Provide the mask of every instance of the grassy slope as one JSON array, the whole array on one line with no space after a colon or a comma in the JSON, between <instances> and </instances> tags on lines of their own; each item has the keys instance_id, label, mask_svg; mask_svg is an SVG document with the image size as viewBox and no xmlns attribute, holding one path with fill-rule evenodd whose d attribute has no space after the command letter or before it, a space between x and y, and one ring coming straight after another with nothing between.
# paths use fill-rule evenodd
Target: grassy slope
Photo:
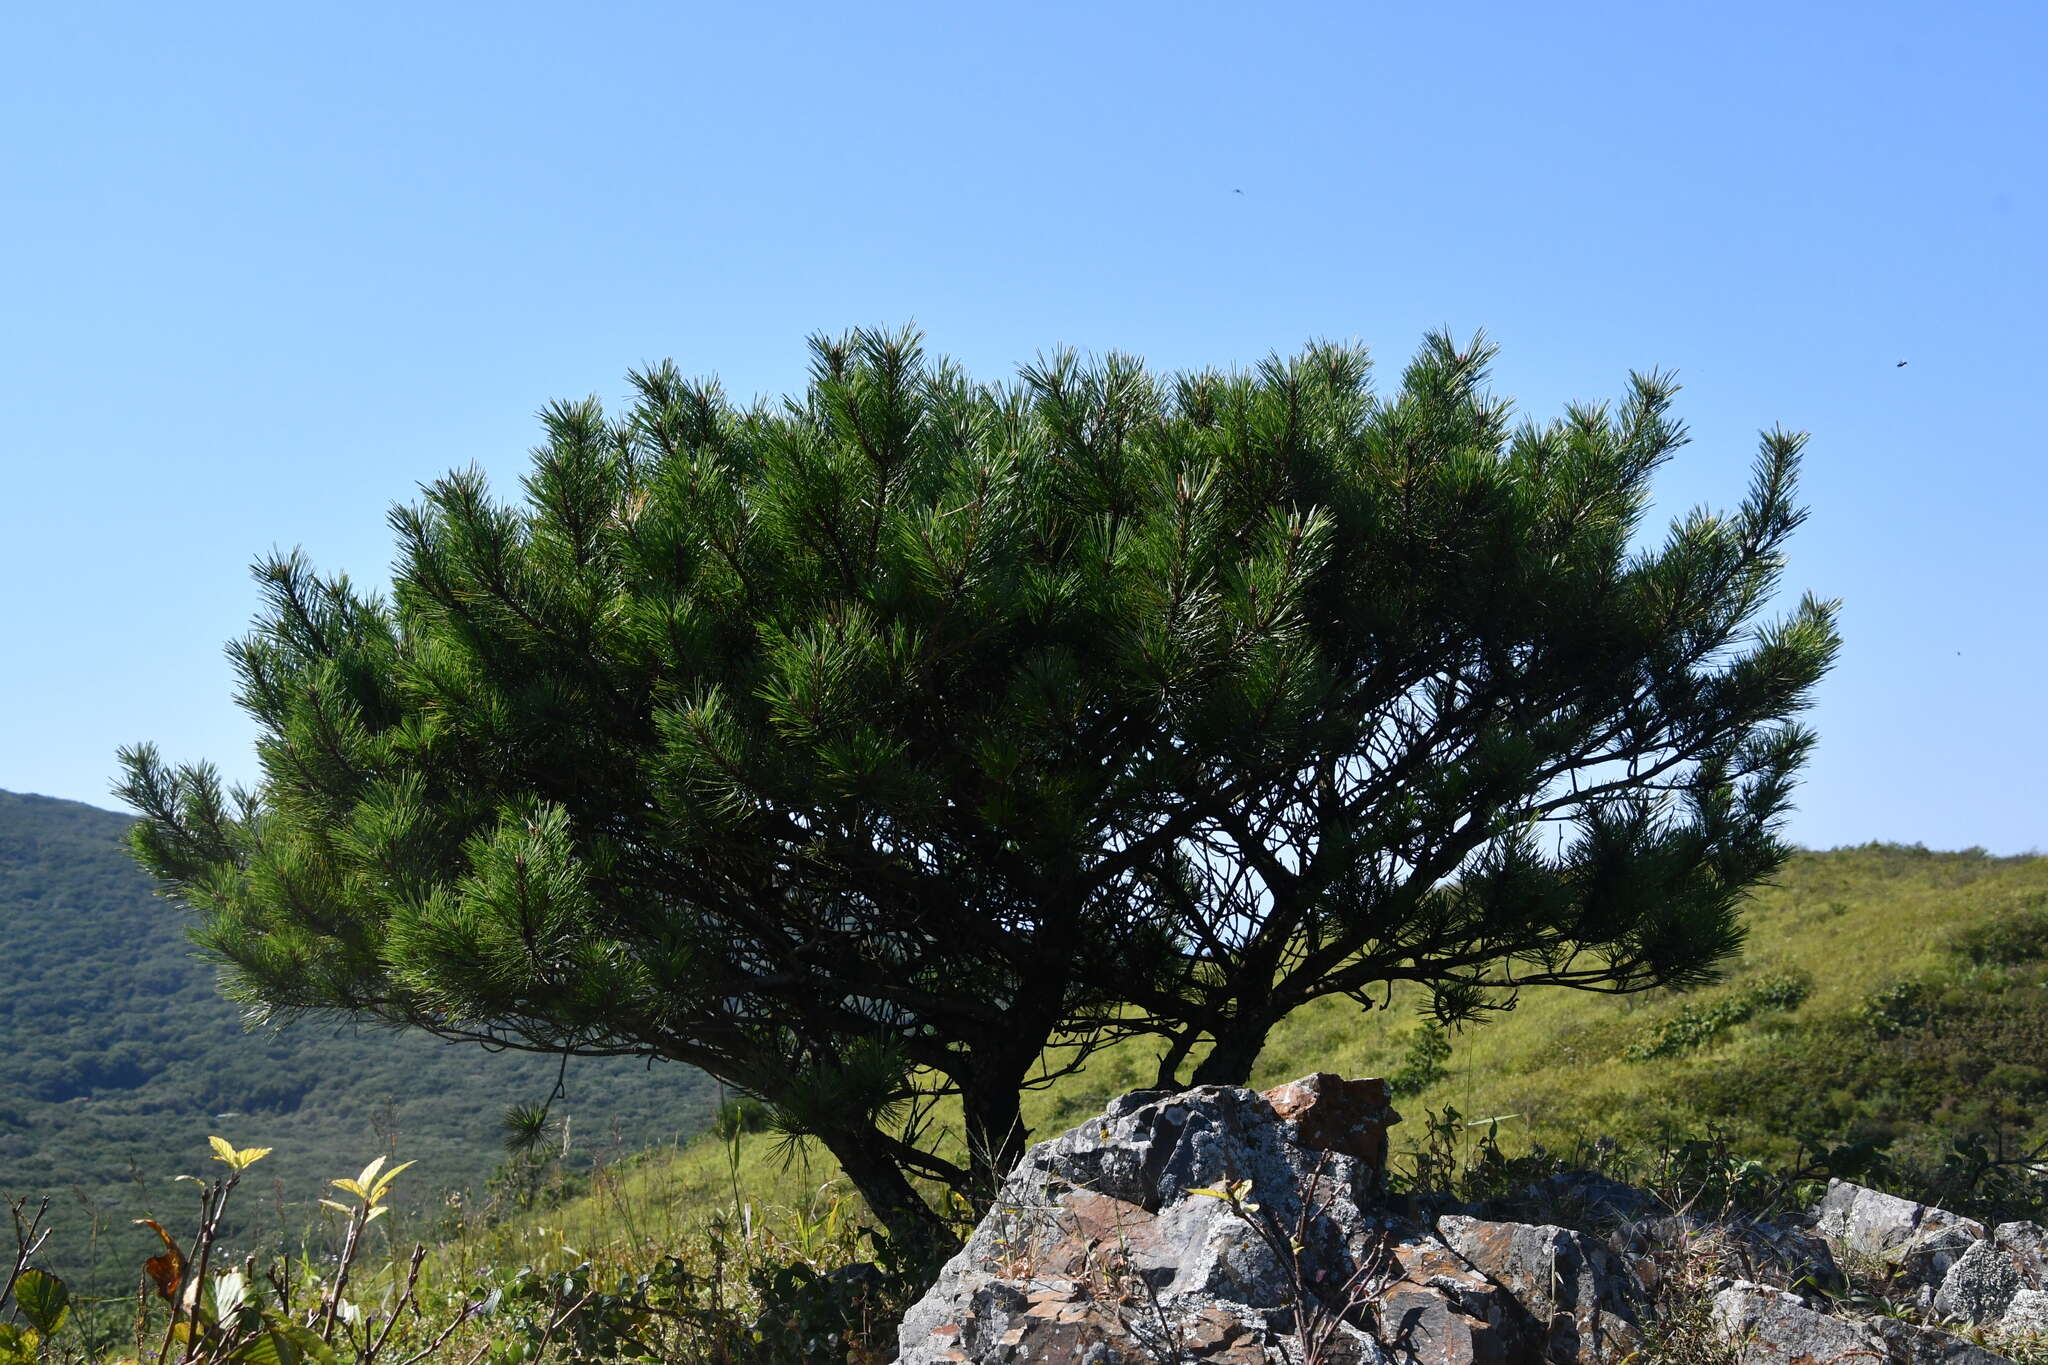
<instances>
[{"instance_id":1,"label":"grassy slope","mask_svg":"<svg viewBox=\"0 0 2048 1365\"><path fill-rule=\"evenodd\" d=\"M1457 1034L1446 1077L1399 1105L1411 1120L1395 1138L1418 1139L1423 1111L1453 1105L1467 1116L1516 1115L1500 1127L1509 1150L1534 1141L1564 1151L1593 1136L1651 1137L1662 1127L1696 1135L1710 1121L1731 1127L1749 1147L1785 1153L1798 1126L1828 1137L1875 1135L1928 1144L1927 1118L1961 1112L1985 1090L1986 1067L2027 1039L2048 1042L2048 943L2028 949L2028 964L1994 980L1958 970L1951 944L1960 933L2048 907L2048 859L2002 859L1884 845L1799 855L1749 909L1750 943L1723 983L1698 992L1623 999L1561 991L1533 992L1513 1011ZM659 1250L732 1203L734 1182L722 1146L709 1140L642 1154L603 1173L590 1195L454 1239L447 1251L460 1262L502 1264L603 1248ZM1362 1014L1347 1002L1327 1001L1298 1013L1273 1035L1252 1080L1262 1087L1317 1070L1384 1076L1400 1067L1417 1026L1416 996L1396 992L1390 1008ZM1764 976L1810 973L1812 994L1793 1011L1766 1011L1690 1053L1653 1062L1629 1061L1625 1050L1684 1007L1709 1007ZM1959 985L1969 1020L1993 1019L2004 1031L1937 1025L1877 1044L1858 1017L1866 998L1886 982L1930 974ZM1151 1083L1152 1050L1135 1042L1097 1055L1085 1072L1027 1099L1026 1121L1045 1137L1095 1111L1105 1097ZM744 1138L736 1184L756 1210L819 1210L848 1202L822 1152L788 1170L778 1161L772 1136ZM1951 1053L1991 1050L1958 1069Z\"/></svg>"}]
</instances>

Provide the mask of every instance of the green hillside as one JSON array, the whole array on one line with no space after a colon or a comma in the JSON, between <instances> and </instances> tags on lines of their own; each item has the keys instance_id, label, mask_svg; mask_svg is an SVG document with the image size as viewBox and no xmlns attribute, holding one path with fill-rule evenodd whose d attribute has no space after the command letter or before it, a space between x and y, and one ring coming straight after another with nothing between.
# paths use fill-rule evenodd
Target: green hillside
<instances>
[{"instance_id":1,"label":"green hillside","mask_svg":"<svg viewBox=\"0 0 2048 1365\"><path fill-rule=\"evenodd\" d=\"M277 1149L263 1170L291 1196L282 1218L290 1226L328 1177L357 1171L370 1156L390 1150L421 1163L405 1177L410 1206L431 1205L438 1191L481 1184L501 1160L499 1116L507 1103L543 1100L556 1082L555 1061L316 1021L251 1032L216 990L212 969L192 956L180 910L157 897L124 848L129 818L74 802L0 792L0 936L8 955L0 970L0 1194L57 1194L57 1265L84 1254L89 1209L126 1234L128 1219L146 1212L184 1217L192 1187L172 1184L175 1174L200 1170L210 1133ZM713 1089L702 1075L673 1065L650 1072L631 1062L575 1061L565 1075L573 1160L604 1158L697 1132L708 1117Z\"/></svg>"}]
</instances>

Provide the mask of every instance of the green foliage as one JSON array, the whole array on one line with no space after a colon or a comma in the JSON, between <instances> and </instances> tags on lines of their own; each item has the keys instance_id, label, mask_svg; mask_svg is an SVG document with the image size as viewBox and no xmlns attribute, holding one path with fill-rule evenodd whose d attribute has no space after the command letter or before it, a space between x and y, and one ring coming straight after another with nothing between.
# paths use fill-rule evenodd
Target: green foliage
<instances>
[{"instance_id":1,"label":"green foliage","mask_svg":"<svg viewBox=\"0 0 2048 1365\"><path fill-rule=\"evenodd\" d=\"M231 1256L221 1237L225 1214L246 1172L271 1152L214 1141L224 1172L202 1185L200 1214L184 1236L144 1219L163 1249L143 1266L146 1296L139 1306L133 1293L86 1305L98 1314L83 1326L74 1322L69 1289L60 1279L30 1264L1 1288L0 1352L0 1365L75 1365L116 1357L204 1365L387 1365L449 1359L565 1365L683 1360L758 1365L818 1358L872 1365L890 1357L895 1323L937 1270L850 1217L842 1198L771 1220L769 1209L737 1204L657 1246L609 1237L587 1257L557 1242L536 1256L470 1265L465 1243L435 1249L377 1243L370 1230L392 1205L405 1167L374 1160L356 1176L330 1179L333 1241L306 1245L295 1257ZM17 1223L22 1265L43 1242L33 1213Z\"/></svg>"},{"instance_id":2,"label":"green foliage","mask_svg":"<svg viewBox=\"0 0 2048 1365\"><path fill-rule=\"evenodd\" d=\"M1401 1066L1387 1080L1389 1092L1396 1097L1418 1094L1444 1079L1448 1073L1447 1064L1453 1052L1447 1028L1432 1020L1423 1023L1416 1032Z\"/></svg>"},{"instance_id":3,"label":"green foliage","mask_svg":"<svg viewBox=\"0 0 2048 1365\"><path fill-rule=\"evenodd\" d=\"M1929 982L1909 979L1889 982L1868 994L1860 1006L1859 1017L1864 1027L1878 1039L1890 1039L1924 1028L1934 1016L1933 992Z\"/></svg>"},{"instance_id":4,"label":"green foliage","mask_svg":"<svg viewBox=\"0 0 2048 1365\"><path fill-rule=\"evenodd\" d=\"M2011 967L2041 960L2048 951L2048 895L2038 894L2028 897L2017 907L1989 920L1968 927L1950 936L1950 948L1954 953L1976 966Z\"/></svg>"},{"instance_id":5,"label":"green foliage","mask_svg":"<svg viewBox=\"0 0 2048 1365\"><path fill-rule=\"evenodd\" d=\"M1632 1061L1648 1061L1697 1049L1724 1035L1730 1029L1763 1012L1795 1010L1812 991L1811 977L1802 972L1784 972L1761 977L1707 1005L1688 1004L1655 1026L1648 1037L1630 1046L1625 1055Z\"/></svg>"},{"instance_id":6,"label":"green foliage","mask_svg":"<svg viewBox=\"0 0 2048 1365\"><path fill-rule=\"evenodd\" d=\"M33 1327L14 1323L0 1323L0 1365L37 1365L42 1336Z\"/></svg>"},{"instance_id":7,"label":"green foliage","mask_svg":"<svg viewBox=\"0 0 2048 1365\"><path fill-rule=\"evenodd\" d=\"M731 1142L744 1135L766 1131L773 1126L773 1110L752 1097L738 1096L727 1100L720 1104L713 1117L710 1130L720 1141Z\"/></svg>"},{"instance_id":8,"label":"green foliage","mask_svg":"<svg viewBox=\"0 0 2048 1365\"><path fill-rule=\"evenodd\" d=\"M62 1280L39 1268L31 1267L22 1272L14 1285L15 1303L21 1314L36 1331L46 1338L63 1327L70 1314L70 1290Z\"/></svg>"},{"instance_id":9,"label":"green foliage","mask_svg":"<svg viewBox=\"0 0 2048 1365\"><path fill-rule=\"evenodd\" d=\"M1277 1023L1319 998L1366 1002L1391 981L1415 981L1446 1023L1509 1006L1525 985L1627 991L1708 981L1741 943L1740 898L1786 856L1774 833L1813 738L1795 720L1835 653L1832 606L1810 599L1767 621L1791 533L1801 436L1768 431L1737 509L1689 514L1640 550L1651 476L1684 442L1669 375L1634 374L1620 403L1520 425L1486 386L1491 347L1431 335L1392 389L1376 393L1362 351L1322 343L1240 374L1153 375L1131 357L1049 356L1010 384L977 384L905 332L814 340L810 385L780 405L742 409L664 365L635 375L628 409L553 404L519 506L496 503L475 472L450 474L391 517L401 552L388 600L281 555L257 566L266 609L233 654L264 770L256 791L227 792L206 765L169 766L146 744L123 753L138 855L204 921L197 936L239 998L265 1011L340 1010L493 1045L686 1061L769 1103L784 1133L821 1139L892 1226L933 1221L911 1178L984 1199L1022 1146L1019 1094L1123 1035L1150 1035L1169 1081L1203 1044L1195 1080L1242 1081ZM957 1098L965 1153L942 1155L927 1117L936 1100Z\"/></svg>"}]
</instances>

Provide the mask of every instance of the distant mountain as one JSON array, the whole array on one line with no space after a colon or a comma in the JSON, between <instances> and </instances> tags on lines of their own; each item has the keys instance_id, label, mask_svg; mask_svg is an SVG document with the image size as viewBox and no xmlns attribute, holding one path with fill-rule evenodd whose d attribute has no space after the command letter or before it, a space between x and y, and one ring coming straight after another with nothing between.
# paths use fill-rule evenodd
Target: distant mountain
<instances>
[{"instance_id":1,"label":"distant mountain","mask_svg":"<svg viewBox=\"0 0 2048 1365\"><path fill-rule=\"evenodd\" d=\"M420 1161L400 1185L404 1207L431 1210L438 1193L480 1184L502 1158L499 1115L510 1102L543 1100L554 1084L558 1062L371 1028L311 1021L251 1032L186 939L187 913L157 895L124 846L131 818L75 802L0 792L0 1194L54 1193L59 1211L76 1224L84 1205L118 1225L145 1212L186 1211L192 1187L170 1183L175 1174L205 1171L209 1134L276 1149L258 1172L300 1207L334 1175L353 1174L375 1154ZM590 1060L570 1062L564 1112L577 1148L625 1152L692 1135L707 1123L716 1088L703 1074L678 1066Z\"/></svg>"}]
</instances>

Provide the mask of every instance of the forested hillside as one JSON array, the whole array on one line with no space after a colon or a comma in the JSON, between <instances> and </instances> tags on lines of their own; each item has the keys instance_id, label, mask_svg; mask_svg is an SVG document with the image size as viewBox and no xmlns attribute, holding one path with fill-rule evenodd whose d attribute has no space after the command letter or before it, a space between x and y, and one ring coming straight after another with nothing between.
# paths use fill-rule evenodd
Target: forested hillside
<instances>
[{"instance_id":1,"label":"forested hillside","mask_svg":"<svg viewBox=\"0 0 2048 1365\"><path fill-rule=\"evenodd\" d=\"M277 1148L266 1168L297 1201L384 1151L421 1164L405 1177L414 1210L441 1191L484 1182L501 1158L499 1115L512 1102L543 1100L555 1084L555 1061L314 1020L252 1031L216 989L213 969L193 956L181 910L157 897L123 845L129 818L75 802L0 792L0 1044L0 1193L57 1193L60 1217L75 1224L91 1206L118 1224L145 1211L184 1210L189 1196L171 1178L202 1163L209 1134ZM572 1158L659 1144L701 1129L710 1109L711 1083L686 1067L581 1060L570 1063L558 1114L569 1115Z\"/></svg>"}]
</instances>

